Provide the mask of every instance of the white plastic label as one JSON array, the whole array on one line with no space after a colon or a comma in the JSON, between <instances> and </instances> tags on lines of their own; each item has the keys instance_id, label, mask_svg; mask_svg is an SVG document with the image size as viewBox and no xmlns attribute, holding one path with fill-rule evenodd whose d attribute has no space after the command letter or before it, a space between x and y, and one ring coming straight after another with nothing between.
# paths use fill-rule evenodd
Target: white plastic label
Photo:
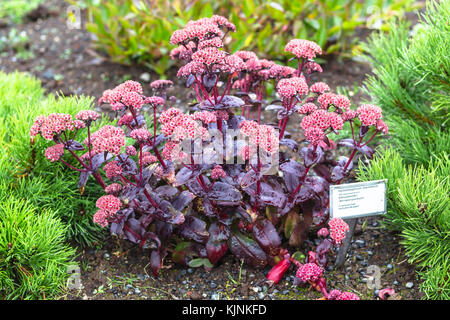
<instances>
[{"instance_id":1,"label":"white plastic label","mask_svg":"<svg viewBox=\"0 0 450 320\"><path fill-rule=\"evenodd\" d=\"M353 183L338 185L330 185L330 214L332 218L338 217L344 219L349 219L366 216L378 215L386 213L386 184L387 180L379 180L375 181L371 181L358 183Z\"/></svg>"}]
</instances>

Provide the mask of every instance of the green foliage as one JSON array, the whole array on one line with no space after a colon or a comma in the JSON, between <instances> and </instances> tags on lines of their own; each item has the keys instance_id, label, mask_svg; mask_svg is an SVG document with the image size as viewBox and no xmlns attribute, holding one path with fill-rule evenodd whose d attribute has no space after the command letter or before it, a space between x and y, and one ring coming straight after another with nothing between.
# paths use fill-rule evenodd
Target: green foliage
<instances>
[{"instance_id":1,"label":"green foliage","mask_svg":"<svg viewBox=\"0 0 450 320\"><path fill-rule=\"evenodd\" d=\"M11 21L15 23L21 23L25 15L39 6L39 4L44 3L46 0L2 0L0 3L0 18L6 18Z\"/></svg>"},{"instance_id":2,"label":"green foliage","mask_svg":"<svg viewBox=\"0 0 450 320\"><path fill-rule=\"evenodd\" d=\"M365 90L371 97L374 103L382 107L391 131L393 138L392 142L402 155L407 163L411 164L417 162L427 166L431 155L450 150L450 133L448 128L450 97L450 47L447 42L450 37L450 1L445 1L428 3L427 10L420 23L409 36L408 24L401 22L387 34L374 34L363 48L368 54L367 58L372 62L374 75L369 77L365 84Z\"/></svg>"},{"instance_id":3,"label":"green foliage","mask_svg":"<svg viewBox=\"0 0 450 320\"><path fill-rule=\"evenodd\" d=\"M447 152L431 159L428 169L421 165L415 166L405 165L399 152L392 149L387 149L382 152L378 153L370 165L364 165L361 161L358 173L359 180L364 181L383 179L388 179L388 211L385 223L391 228L401 231L402 241L411 262L416 263L421 270L419 274L425 281L420 285L428 299L450 299L450 283L448 272L448 264L450 260L450 158Z\"/></svg>"},{"instance_id":4,"label":"green foliage","mask_svg":"<svg viewBox=\"0 0 450 320\"><path fill-rule=\"evenodd\" d=\"M13 194L20 198L26 199L38 208L53 210L67 226L66 233L68 239L72 239L84 245L90 245L102 238L103 230L92 222L92 217L96 210L94 201L103 194L101 189L93 179L89 180L85 193L81 195L78 189L78 175L74 173L59 163L51 163L44 156L45 147L49 146L49 142L43 139L36 139L35 145L30 144L29 128L38 115L47 115L53 112L75 114L79 111L90 108L94 99L85 97L55 97L51 95L44 97L39 81L20 73L6 74L0 73L0 146L4 151L0 159L0 193ZM106 120L95 122L94 130L105 124ZM79 136L80 140L86 138Z\"/></svg>"},{"instance_id":5,"label":"green foliage","mask_svg":"<svg viewBox=\"0 0 450 320\"><path fill-rule=\"evenodd\" d=\"M44 210L38 213L34 206L24 200L8 195L0 195L1 202L0 207L0 299L42 299L55 297L61 290L67 280L67 267L73 264L72 260L75 250L64 244L66 228L56 216L54 212Z\"/></svg>"},{"instance_id":6,"label":"green foliage","mask_svg":"<svg viewBox=\"0 0 450 320\"><path fill-rule=\"evenodd\" d=\"M227 50L232 52L243 49L256 50L268 58L284 59L283 48L291 38L303 38L315 41L325 49L326 53L339 52L349 54L360 50L355 41L348 40L357 28L365 27L386 29L384 21L393 16L401 16L404 12L413 8L413 0L381 0L361 1L347 0L269 1L265 0L227 1L212 1L200 0L187 2L179 0L170 1L158 0L152 2L127 0L72 0L70 1L88 9L88 20L87 29L95 35L97 47L108 54L115 61L123 63L145 63L161 75L172 63L167 54L170 50L169 39L173 31L185 25L189 20L209 17L215 14L223 15L236 25L238 32L229 34L234 40Z\"/></svg>"}]
</instances>

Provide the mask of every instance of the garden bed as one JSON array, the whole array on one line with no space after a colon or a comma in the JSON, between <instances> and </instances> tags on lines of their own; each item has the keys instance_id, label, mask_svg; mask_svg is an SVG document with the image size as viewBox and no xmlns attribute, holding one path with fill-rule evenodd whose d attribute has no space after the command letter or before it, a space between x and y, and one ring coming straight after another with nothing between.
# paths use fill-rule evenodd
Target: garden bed
<instances>
[{"instance_id":1,"label":"garden bed","mask_svg":"<svg viewBox=\"0 0 450 320\"><path fill-rule=\"evenodd\" d=\"M81 268L81 281L84 289L69 291L60 299L318 299L320 295L307 287L293 286L294 273L290 272L278 285L269 288L265 283L265 277L270 268L258 270L242 264L231 255L226 256L217 267L208 272L202 269L186 268L175 265L168 259L163 263L171 268L161 270L159 278L155 280L149 269L149 251L144 251L126 241L117 242L109 237L95 248L77 249L79 254L77 260ZM88 95L99 98L105 90L129 79L140 81L146 85L159 77L144 67L119 65L109 62L91 47L88 33L84 30L71 30L67 28L64 15L66 6L58 1L48 1L49 5L56 6L61 13L21 25L9 26L0 29L0 36L7 36L13 27L20 32L25 31L30 40L24 49L31 53L28 59L18 58L17 49L10 48L3 52L0 59L1 71L10 72L17 70L31 73L40 79L47 93L61 93L65 95ZM329 285L336 289L355 292L363 299L377 299L376 292L363 281L368 266L375 265L381 268L381 289L388 287L394 288L397 293L392 299L420 299L423 295L418 289L414 267L407 262L396 233L387 231L381 227L380 218L359 219L347 261L341 270L327 270ZM339 87L346 87L355 105L367 98L356 90L370 71L369 65L351 60L339 61L333 57L328 57L328 62L320 78L335 91ZM183 81L178 81L168 94L174 91L179 99L187 94ZM315 244L306 241L301 251L305 252ZM144 85L144 91L150 87Z\"/></svg>"}]
</instances>

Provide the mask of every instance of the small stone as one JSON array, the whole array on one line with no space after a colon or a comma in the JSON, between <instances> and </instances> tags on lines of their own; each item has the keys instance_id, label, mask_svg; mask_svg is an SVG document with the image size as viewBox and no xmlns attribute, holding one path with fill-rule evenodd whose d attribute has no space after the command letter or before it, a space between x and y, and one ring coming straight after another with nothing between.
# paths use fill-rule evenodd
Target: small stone
<instances>
[{"instance_id":1,"label":"small stone","mask_svg":"<svg viewBox=\"0 0 450 320\"><path fill-rule=\"evenodd\" d=\"M124 287L127 289L133 289L133 286L129 284L128 284Z\"/></svg>"},{"instance_id":2,"label":"small stone","mask_svg":"<svg viewBox=\"0 0 450 320\"><path fill-rule=\"evenodd\" d=\"M285 290L281 293L284 295L285 295L289 294L289 290Z\"/></svg>"},{"instance_id":3,"label":"small stone","mask_svg":"<svg viewBox=\"0 0 450 320\"><path fill-rule=\"evenodd\" d=\"M370 257L371 256L373 255L373 251L369 251L371 250L367 251L367 253Z\"/></svg>"},{"instance_id":4,"label":"small stone","mask_svg":"<svg viewBox=\"0 0 450 320\"><path fill-rule=\"evenodd\" d=\"M398 286L399 284L399 283L396 279L393 283L393 285Z\"/></svg>"},{"instance_id":5,"label":"small stone","mask_svg":"<svg viewBox=\"0 0 450 320\"><path fill-rule=\"evenodd\" d=\"M356 243L359 248L360 246L360 248L365 246L365 241L363 240L356 240Z\"/></svg>"},{"instance_id":6,"label":"small stone","mask_svg":"<svg viewBox=\"0 0 450 320\"><path fill-rule=\"evenodd\" d=\"M392 264L389 264L386 266L388 269L392 269L393 268Z\"/></svg>"},{"instance_id":7,"label":"small stone","mask_svg":"<svg viewBox=\"0 0 450 320\"><path fill-rule=\"evenodd\" d=\"M106 254L105 252L104 257L106 260L109 260L110 256L107 252Z\"/></svg>"},{"instance_id":8,"label":"small stone","mask_svg":"<svg viewBox=\"0 0 450 320\"><path fill-rule=\"evenodd\" d=\"M363 261L362 260L361 265L365 267L368 266L368 265L367 261Z\"/></svg>"},{"instance_id":9,"label":"small stone","mask_svg":"<svg viewBox=\"0 0 450 320\"><path fill-rule=\"evenodd\" d=\"M258 295L259 300L260 299L264 299L265 295L265 293L263 292L259 292Z\"/></svg>"},{"instance_id":10,"label":"small stone","mask_svg":"<svg viewBox=\"0 0 450 320\"><path fill-rule=\"evenodd\" d=\"M191 274L195 271L191 268L188 268L187 271L187 272Z\"/></svg>"},{"instance_id":11,"label":"small stone","mask_svg":"<svg viewBox=\"0 0 450 320\"><path fill-rule=\"evenodd\" d=\"M219 300L220 298L219 294L215 293L211 295L211 299L214 300Z\"/></svg>"},{"instance_id":12,"label":"small stone","mask_svg":"<svg viewBox=\"0 0 450 320\"><path fill-rule=\"evenodd\" d=\"M135 289L135 294L140 294L141 293L140 289L136 288Z\"/></svg>"},{"instance_id":13,"label":"small stone","mask_svg":"<svg viewBox=\"0 0 450 320\"><path fill-rule=\"evenodd\" d=\"M150 74L146 72L144 73L142 73L139 78L141 78L139 79L145 82L149 82L151 78Z\"/></svg>"},{"instance_id":14,"label":"small stone","mask_svg":"<svg viewBox=\"0 0 450 320\"><path fill-rule=\"evenodd\" d=\"M364 257L360 255L358 255L357 254L356 259L360 261L364 260Z\"/></svg>"},{"instance_id":15,"label":"small stone","mask_svg":"<svg viewBox=\"0 0 450 320\"><path fill-rule=\"evenodd\" d=\"M405 285L405 287L409 289L413 288L414 284L413 282L407 282Z\"/></svg>"},{"instance_id":16,"label":"small stone","mask_svg":"<svg viewBox=\"0 0 450 320\"><path fill-rule=\"evenodd\" d=\"M210 288L213 289L217 287L217 284L215 282L211 282L210 284Z\"/></svg>"}]
</instances>

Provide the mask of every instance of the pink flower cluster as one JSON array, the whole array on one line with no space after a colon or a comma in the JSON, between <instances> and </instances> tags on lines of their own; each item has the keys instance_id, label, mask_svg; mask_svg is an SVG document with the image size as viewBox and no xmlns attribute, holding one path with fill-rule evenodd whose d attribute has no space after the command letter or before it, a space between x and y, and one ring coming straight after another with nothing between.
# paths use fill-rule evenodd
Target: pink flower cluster
<instances>
[{"instance_id":1,"label":"pink flower cluster","mask_svg":"<svg viewBox=\"0 0 450 320\"><path fill-rule=\"evenodd\" d=\"M145 98L144 103L145 104L149 104L153 107L158 107L156 106L164 105L165 101L162 97L156 96L153 96ZM158 81L162 81L164 80L160 80Z\"/></svg>"},{"instance_id":2,"label":"pink flower cluster","mask_svg":"<svg viewBox=\"0 0 450 320\"><path fill-rule=\"evenodd\" d=\"M308 93L308 86L306 83L305 79L302 77L293 77L291 78L282 79L278 82L277 87L277 91L280 96L284 99L288 99L298 95L300 96Z\"/></svg>"},{"instance_id":3,"label":"pink flower cluster","mask_svg":"<svg viewBox=\"0 0 450 320\"><path fill-rule=\"evenodd\" d=\"M300 39L294 39L289 41L287 45L285 47L285 51L288 52L292 53L298 58L312 59L316 57L316 55L321 54L322 54L322 50L320 46L316 43L312 41Z\"/></svg>"},{"instance_id":4,"label":"pink flower cluster","mask_svg":"<svg viewBox=\"0 0 450 320\"><path fill-rule=\"evenodd\" d=\"M102 96L99 100L99 104L105 102L111 104L112 109L116 111L121 110L124 106L133 107L136 109L140 109L144 104L143 91L141 84L135 81L129 80L112 89L106 90Z\"/></svg>"},{"instance_id":5,"label":"pink flower cluster","mask_svg":"<svg viewBox=\"0 0 450 320\"><path fill-rule=\"evenodd\" d=\"M220 28L223 26L229 30L234 31L236 30L235 26L224 17L216 15L214 15L210 18L204 18L194 21L189 21L184 29L177 30L173 33L170 39L170 44L185 44L192 40L199 41L223 36L223 33Z\"/></svg>"},{"instance_id":6,"label":"pink flower cluster","mask_svg":"<svg viewBox=\"0 0 450 320\"><path fill-rule=\"evenodd\" d=\"M211 174L211 178L215 180L226 177L226 174L222 167L223 166L217 165L212 169Z\"/></svg>"},{"instance_id":7,"label":"pink flower cluster","mask_svg":"<svg viewBox=\"0 0 450 320\"><path fill-rule=\"evenodd\" d=\"M47 148L45 151L45 157L51 161L52 162L58 161L64 153L64 144L60 143L61 144L56 144L52 146Z\"/></svg>"},{"instance_id":8,"label":"pink flower cluster","mask_svg":"<svg viewBox=\"0 0 450 320\"><path fill-rule=\"evenodd\" d=\"M350 292L342 292L338 290L331 290L328 296L328 300L360 300L360 299L357 295Z\"/></svg>"},{"instance_id":9,"label":"pink flower cluster","mask_svg":"<svg viewBox=\"0 0 450 320\"><path fill-rule=\"evenodd\" d=\"M129 134L130 137L138 141L142 142L147 140L153 135L146 129L142 128L140 129L136 129L132 130Z\"/></svg>"},{"instance_id":10,"label":"pink flower cluster","mask_svg":"<svg viewBox=\"0 0 450 320\"><path fill-rule=\"evenodd\" d=\"M195 120L199 120L206 124L212 123L217 121L217 117L215 113L207 111L203 111L199 112L195 112L192 116L193 119Z\"/></svg>"},{"instance_id":11,"label":"pink flower cluster","mask_svg":"<svg viewBox=\"0 0 450 320\"><path fill-rule=\"evenodd\" d=\"M46 117L44 116L38 116L35 120L33 124L30 129L30 136L34 137L40 134L44 139L49 140L53 140L55 134L58 135L64 131L73 131L75 127L71 115L67 114L62 114L54 113Z\"/></svg>"},{"instance_id":12,"label":"pink flower cluster","mask_svg":"<svg viewBox=\"0 0 450 320\"><path fill-rule=\"evenodd\" d=\"M94 154L105 152L109 152L116 155L120 153L121 149L125 144L125 134L121 128L115 127L110 125L106 125L95 132L91 135L92 150ZM87 139L84 140L85 144L89 144L88 143Z\"/></svg>"},{"instance_id":13,"label":"pink flower cluster","mask_svg":"<svg viewBox=\"0 0 450 320\"><path fill-rule=\"evenodd\" d=\"M74 117L78 120L87 121L93 121L97 120L100 116L98 113L92 110L83 110L79 112L78 112L76 116Z\"/></svg>"},{"instance_id":14,"label":"pink flower cluster","mask_svg":"<svg viewBox=\"0 0 450 320\"><path fill-rule=\"evenodd\" d=\"M322 275L323 271L321 267L314 263L305 263L307 264L300 265L296 273L296 277L300 279L303 283L309 281L314 282L318 280Z\"/></svg>"},{"instance_id":15,"label":"pink flower cluster","mask_svg":"<svg viewBox=\"0 0 450 320\"><path fill-rule=\"evenodd\" d=\"M319 109L306 116L302 119L301 126L308 141L315 145L319 144L325 137L325 131L330 128L335 131L342 130L344 122L340 115L334 112L329 112L323 109ZM308 107L312 110L312 106ZM299 113L301 109L300 107Z\"/></svg>"},{"instance_id":16,"label":"pink flower cluster","mask_svg":"<svg viewBox=\"0 0 450 320\"><path fill-rule=\"evenodd\" d=\"M330 228L330 236L334 241L335 243L339 245L343 240L346 236L347 231L349 230L349 226L348 225L345 221L340 218L332 218L328 223L328 224Z\"/></svg>"},{"instance_id":17,"label":"pink flower cluster","mask_svg":"<svg viewBox=\"0 0 450 320\"><path fill-rule=\"evenodd\" d=\"M122 185L121 185L117 183L115 183L108 185L105 189L105 193L109 194L116 195L122 190Z\"/></svg>"},{"instance_id":18,"label":"pink flower cluster","mask_svg":"<svg viewBox=\"0 0 450 320\"><path fill-rule=\"evenodd\" d=\"M106 176L108 179L112 179L121 175L122 173L122 168L119 166L117 161L111 161L105 165L103 169L105 172Z\"/></svg>"},{"instance_id":19,"label":"pink flower cluster","mask_svg":"<svg viewBox=\"0 0 450 320\"><path fill-rule=\"evenodd\" d=\"M310 91L314 93L322 94L327 91L330 91L330 89L328 85L323 82L317 82L310 86Z\"/></svg>"},{"instance_id":20,"label":"pink flower cluster","mask_svg":"<svg viewBox=\"0 0 450 320\"><path fill-rule=\"evenodd\" d=\"M171 80L167 80L159 79L161 80L156 80L152 82L151 81L150 87L153 89L166 89L172 86L173 86L173 82Z\"/></svg>"},{"instance_id":21,"label":"pink flower cluster","mask_svg":"<svg viewBox=\"0 0 450 320\"><path fill-rule=\"evenodd\" d=\"M277 133L273 127L268 125L259 125L256 121L244 120L239 125L241 133L249 137L251 145L257 146L270 153L274 153L278 151L279 147L279 138Z\"/></svg>"},{"instance_id":22,"label":"pink flower cluster","mask_svg":"<svg viewBox=\"0 0 450 320\"><path fill-rule=\"evenodd\" d=\"M93 218L94 222L98 224L103 227L105 227L109 224L108 219L112 216L118 211L120 210L121 204L120 199L112 195L108 195L100 197L97 201L96 206L100 209L95 213Z\"/></svg>"}]
</instances>

